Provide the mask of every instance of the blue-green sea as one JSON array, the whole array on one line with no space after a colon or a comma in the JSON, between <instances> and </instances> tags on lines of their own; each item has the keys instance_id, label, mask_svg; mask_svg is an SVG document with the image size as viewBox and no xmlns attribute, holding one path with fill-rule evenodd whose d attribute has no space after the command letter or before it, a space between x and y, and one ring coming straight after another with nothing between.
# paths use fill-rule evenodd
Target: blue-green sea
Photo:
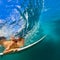
<instances>
[{"instance_id":1,"label":"blue-green sea","mask_svg":"<svg viewBox=\"0 0 60 60\"><path fill-rule=\"evenodd\" d=\"M45 35L47 35L46 38L45 38L41 41L35 45L27 49L17 52L15 52L7 54L0 56L0 60L60 60L60 1L58 0L52 0L54 1L50 0L1 0L0 3L0 36L3 36L7 38L7 40L9 39L11 35L14 35L16 37L23 37L25 40L25 45L23 46L27 46L31 44L32 44L40 39ZM0 48L0 52L2 52L4 50L1 46Z\"/></svg>"}]
</instances>

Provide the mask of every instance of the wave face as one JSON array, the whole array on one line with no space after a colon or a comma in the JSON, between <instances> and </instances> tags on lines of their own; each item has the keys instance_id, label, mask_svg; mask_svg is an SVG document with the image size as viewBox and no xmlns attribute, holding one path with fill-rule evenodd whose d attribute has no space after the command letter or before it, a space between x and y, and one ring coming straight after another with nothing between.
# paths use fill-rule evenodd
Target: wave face
<instances>
[{"instance_id":1,"label":"wave face","mask_svg":"<svg viewBox=\"0 0 60 60\"><path fill-rule=\"evenodd\" d=\"M17 38L17 36L24 37L26 41L25 42L26 44L24 45L27 45L34 42L35 41L36 41L42 37L42 32L43 32L40 26L40 19L39 19L41 14L42 6L42 0L19 0L21 1L16 0L12 1L14 0L6 0L8 1L4 0L5 1L2 0L0 6L0 36L4 36L8 38L12 35L16 36Z\"/></svg>"}]
</instances>

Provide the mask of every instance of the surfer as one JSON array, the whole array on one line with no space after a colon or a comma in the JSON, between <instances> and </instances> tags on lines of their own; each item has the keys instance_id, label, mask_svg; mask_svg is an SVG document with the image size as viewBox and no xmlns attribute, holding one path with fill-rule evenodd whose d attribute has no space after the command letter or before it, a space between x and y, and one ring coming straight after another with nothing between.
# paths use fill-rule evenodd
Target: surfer
<instances>
[{"instance_id":1,"label":"surfer","mask_svg":"<svg viewBox=\"0 0 60 60\"><path fill-rule=\"evenodd\" d=\"M3 52L3 54L9 53L13 51L18 51L19 48L24 46L24 39L19 37L16 39L13 35L12 37L11 35L10 40L8 40L4 37L0 37L0 45L2 45L5 49Z\"/></svg>"}]
</instances>

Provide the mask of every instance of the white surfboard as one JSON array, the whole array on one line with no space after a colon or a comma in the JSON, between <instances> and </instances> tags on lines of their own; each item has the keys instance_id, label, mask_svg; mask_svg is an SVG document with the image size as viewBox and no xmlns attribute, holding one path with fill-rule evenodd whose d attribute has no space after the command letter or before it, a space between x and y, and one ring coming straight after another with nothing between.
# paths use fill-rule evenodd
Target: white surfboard
<instances>
[{"instance_id":1,"label":"white surfboard","mask_svg":"<svg viewBox=\"0 0 60 60\"><path fill-rule=\"evenodd\" d=\"M35 45L44 39L47 35L45 35L37 41L29 45L18 49L18 51L20 51L28 48ZM3 55L3 53L0 53L0 55Z\"/></svg>"}]
</instances>

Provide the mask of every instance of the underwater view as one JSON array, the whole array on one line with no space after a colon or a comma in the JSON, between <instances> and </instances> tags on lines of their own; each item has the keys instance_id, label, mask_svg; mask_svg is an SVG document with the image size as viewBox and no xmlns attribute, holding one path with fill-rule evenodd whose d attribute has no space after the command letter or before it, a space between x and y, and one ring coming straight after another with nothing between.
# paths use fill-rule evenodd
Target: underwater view
<instances>
[{"instance_id":1,"label":"underwater view","mask_svg":"<svg viewBox=\"0 0 60 60\"><path fill-rule=\"evenodd\" d=\"M40 17L43 6L43 1L41 0L33 0L35 1L29 0L14 0L16 1L10 0L2 0L0 3L0 41L3 37L3 39L7 38L5 39L10 40L11 35L12 36L16 37L14 38L20 37L24 38L24 46L27 46L34 43L35 42L39 40L39 42L42 37L42 41L45 36L45 34L44 34L42 29L41 26L40 21ZM0 47L0 51L1 53L4 49L5 48Z\"/></svg>"},{"instance_id":2,"label":"underwater view","mask_svg":"<svg viewBox=\"0 0 60 60\"><path fill-rule=\"evenodd\" d=\"M40 60L60 60L60 6L59 8L60 4L60 1L58 0L52 0L54 1L50 0L0 0L0 59L3 60L18 60L16 59L21 60L37 60L37 57ZM9 53L8 52L9 47L13 48L15 48L15 46L19 48L17 52L17 50L12 51L14 52ZM7 49L5 49L7 45L8 46L9 44L12 45L10 44L12 43L12 44L13 45L8 47ZM9 41L9 42L5 44L4 42L6 41ZM7 53L9 54L2 54L4 53L7 52ZM7 51L4 52L4 50L6 50ZM22 43L21 44L21 45L18 44ZM12 42L11 41L12 41L14 42ZM21 51L22 50L24 51Z\"/></svg>"}]
</instances>

